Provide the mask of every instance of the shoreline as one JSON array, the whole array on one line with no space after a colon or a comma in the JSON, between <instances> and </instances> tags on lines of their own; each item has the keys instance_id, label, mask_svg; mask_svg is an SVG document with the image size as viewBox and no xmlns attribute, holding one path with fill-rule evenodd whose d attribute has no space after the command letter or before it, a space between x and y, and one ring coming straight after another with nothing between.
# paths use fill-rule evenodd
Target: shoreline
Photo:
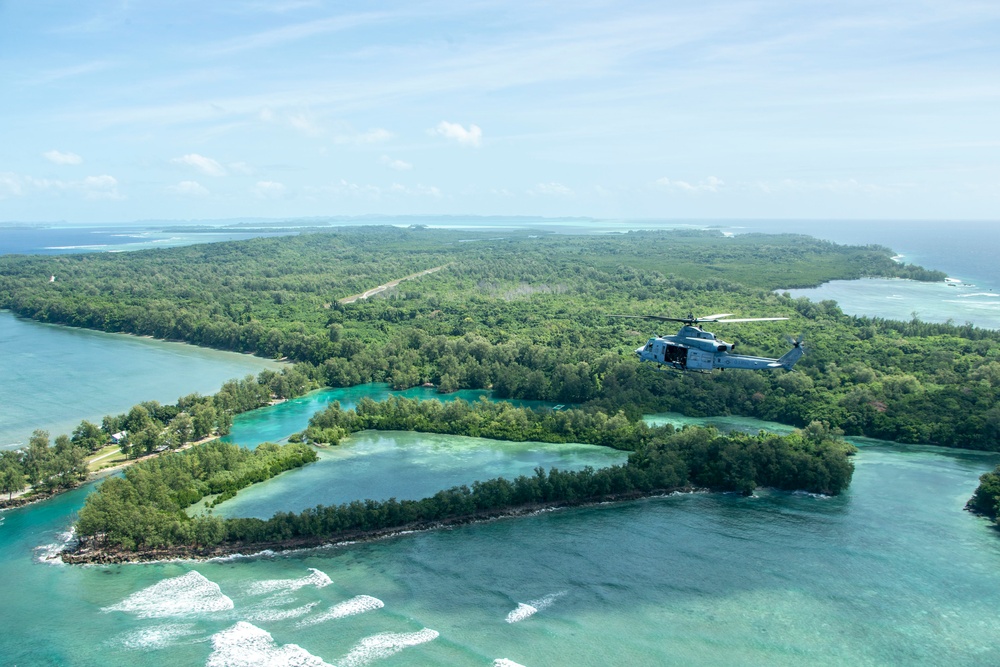
<instances>
[{"instance_id":1,"label":"shoreline","mask_svg":"<svg viewBox=\"0 0 1000 667\"><path fill-rule=\"evenodd\" d=\"M200 561L237 556L252 558L267 553L285 553L318 548L332 547L363 542L371 542L403 535L447 529L458 526L481 524L503 519L522 517L559 509L586 507L658 497L712 492L708 489L687 486L675 488L604 496L575 502L559 501L518 506L502 510L485 511L434 521L419 522L368 531L352 531L333 536L319 537L302 537L272 542L222 544L210 547L184 546L140 550L136 552L87 546L85 537L74 547L61 550L56 557L66 564L81 565L102 565L181 561Z\"/></svg>"},{"instance_id":2,"label":"shoreline","mask_svg":"<svg viewBox=\"0 0 1000 667\"><path fill-rule=\"evenodd\" d=\"M107 466L88 472L86 479L71 487L63 487L50 492L33 493L32 490L24 491L10 499L0 499L0 512L22 507L40 502L74 490L124 469L139 462L155 458L170 452L177 452L218 439L223 436L213 435L188 443L183 446L173 450L169 449L161 452L156 452L122 462L112 466ZM89 466L92 461L87 461Z\"/></svg>"}]
</instances>

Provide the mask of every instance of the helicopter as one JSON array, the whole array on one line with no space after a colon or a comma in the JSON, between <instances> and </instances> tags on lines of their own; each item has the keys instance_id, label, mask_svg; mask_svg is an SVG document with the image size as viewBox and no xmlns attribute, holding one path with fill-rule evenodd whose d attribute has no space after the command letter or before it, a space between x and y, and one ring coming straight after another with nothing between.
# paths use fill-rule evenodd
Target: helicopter
<instances>
[{"instance_id":1,"label":"helicopter","mask_svg":"<svg viewBox=\"0 0 1000 667\"><path fill-rule=\"evenodd\" d=\"M715 369L741 369L764 370L783 368L789 371L804 353L801 337L792 341L794 347L778 359L736 354L731 354L737 344L718 340L713 333L705 331L698 325L705 323L731 323L787 320L787 317L743 318L726 319L732 314L721 313L697 318L690 314L685 319L653 315L616 315L615 317L653 320L684 323L677 335L658 335L652 338L643 346L636 349L635 353L641 361L656 363L658 368L666 367L674 370L709 372Z\"/></svg>"}]
</instances>

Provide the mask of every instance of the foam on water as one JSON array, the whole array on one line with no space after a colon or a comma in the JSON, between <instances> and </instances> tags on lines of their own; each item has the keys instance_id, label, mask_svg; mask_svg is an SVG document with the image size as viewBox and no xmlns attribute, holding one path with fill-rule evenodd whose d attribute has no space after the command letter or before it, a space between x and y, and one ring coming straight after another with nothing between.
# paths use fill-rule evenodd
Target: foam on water
<instances>
[{"instance_id":1,"label":"foam on water","mask_svg":"<svg viewBox=\"0 0 1000 667\"><path fill-rule=\"evenodd\" d=\"M277 555L274 550L267 549L262 551L249 554L244 554L238 553L221 556L208 559L208 562L222 563L233 562L250 559L268 558Z\"/></svg>"},{"instance_id":2,"label":"foam on water","mask_svg":"<svg viewBox=\"0 0 1000 667\"><path fill-rule=\"evenodd\" d=\"M387 658L401 651L405 648L422 644L436 639L440 634L434 630L425 628L419 631L411 633L383 633L364 638L347 654L337 663L339 667L359 667L369 664L375 660Z\"/></svg>"},{"instance_id":3,"label":"foam on water","mask_svg":"<svg viewBox=\"0 0 1000 667\"><path fill-rule=\"evenodd\" d=\"M234 609L234 602L222 593L219 586L196 571L192 571L183 575L165 580L131 595L118 604L102 608L104 612L119 611L133 614L141 618L152 618L182 616L217 612Z\"/></svg>"},{"instance_id":4,"label":"foam on water","mask_svg":"<svg viewBox=\"0 0 1000 667\"><path fill-rule=\"evenodd\" d=\"M538 612L548 607L557 599L566 593L564 592L553 593L527 603L519 603L517 607L508 614L506 618L506 623L516 623L526 619Z\"/></svg>"},{"instance_id":5,"label":"foam on water","mask_svg":"<svg viewBox=\"0 0 1000 667\"><path fill-rule=\"evenodd\" d=\"M300 621L297 625L303 627L318 624L327 621L360 614L379 609L384 607L384 602L374 597L366 595L360 595L331 607L325 612Z\"/></svg>"},{"instance_id":6,"label":"foam on water","mask_svg":"<svg viewBox=\"0 0 1000 667\"><path fill-rule=\"evenodd\" d=\"M525 667L520 664L505 658L499 658L494 660L493 667Z\"/></svg>"},{"instance_id":7,"label":"foam on water","mask_svg":"<svg viewBox=\"0 0 1000 667\"><path fill-rule=\"evenodd\" d=\"M240 621L230 628L212 636L213 651L206 663L206 667L258 667L263 665L270 667L333 667L320 658L311 654L296 644L286 644L280 647L268 632L245 621Z\"/></svg>"},{"instance_id":8,"label":"foam on water","mask_svg":"<svg viewBox=\"0 0 1000 667\"><path fill-rule=\"evenodd\" d=\"M74 543L76 539L75 528L71 530L59 533L57 542L52 543L35 547L33 551L35 559L37 562L55 565L63 565L60 555L70 544ZM2 524L2 518L0 518L0 524Z\"/></svg>"},{"instance_id":9,"label":"foam on water","mask_svg":"<svg viewBox=\"0 0 1000 667\"><path fill-rule=\"evenodd\" d=\"M156 650L166 648L177 643L178 639L198 633L196 626L192 624L165 624L156 627L137 630L124 635L116 642L123 647L132 650Z\"/></svg>"},{"instance_id":10,"label":"foam on water","mask_svg":"<svg viewBox=\"0 0 1000 667\"><path fill-rule=\"evenodd\" d=\"M523 603L519 603L515 609L508 613L505 621L510 624L519 622L537 613L538 609L534 606Z\"/></svg>"},{"instance_id":11,"label":"foam on water","mask_svg":"<svg viewBox=\"0 0 1000 667\"><path fill-rule=\"evenodd\" d=\"M265 605L248 610L244 615L248 620L257 621L276 621L297 618L309 614L313 608L320 603L313 601L302 606L290 609L282 609L270 608Z\"/></svg>"},{"instance_id":12,"label":"foam on water","mask_svg":"<svg viewBox=\"0 0 1000 667\"><path fill-rule=\"evenodd\" d=\"M301 578L291 579L266 580L255 582L248 587L249 594L254 595L259 595L269 593L280 590L289 591L297 590L306 586L312 585L319 589L331 584L332 582L328 575L317 569L313 568L309 568L310 574Z\"/></svg>"}]
</instances>

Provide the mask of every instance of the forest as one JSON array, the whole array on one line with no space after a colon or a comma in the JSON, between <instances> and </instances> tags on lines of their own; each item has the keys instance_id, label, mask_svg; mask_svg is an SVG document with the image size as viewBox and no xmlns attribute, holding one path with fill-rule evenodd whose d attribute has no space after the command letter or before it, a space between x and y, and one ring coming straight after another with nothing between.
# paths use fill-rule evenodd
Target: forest
<instances>
[{"instance_id":1,"label":"forest","mask_svg":"<svg viewBox=\"0 0 1000 667\"><path fill-rule=\"evenodd\" d=\"M473 232L367 227L292 236L129 253L18 257L0 256L0 306L42 321L148 335L297 361L300 374L318 385L343 386L386 381L398 389L432 382L442 393L464 388L491 388L496 397L535 399L578 405L635 418L642 413L671 410L695 416L736 414L803 426L818 420L851 435L994 451L1000 447L1000 333L964 324L931 324L845 316L834 303L792 299L777 290L837 279L882 276L941 281L945 274L893 261L888 248L842 246L802 236L749 234L730 237L711 231L636 232L586 236L510 233L501 238ZM789 322L740 324L715 332L748 354L778 356L788 348L784 335L804 335L807 353L794 372L691 374L658 373L637 363L631 350L664 327L610 317L616 314L702 314L724 311L746 316L786 316ZM339 299L437 265L445 269L402 284L375 297L343 305Z\"/></svg>"},{"instance_id":2,"label":"forest","mask_svg":"<svg viewBox=\"0 0 1000 667\"><path fill-rule=\"evenodd\" d=\"M379 531L405 529L446 521L472 519L540 506L591 502L695 488L751 494L758 485L836 495L850 484L854 448L817 423L789 436L732 434L724 435L711 428L648 427L620 417L613 426L606 417L575 410L567 413L514 407L509 404L425 401L392 398L384 402L362 401L354 411L344 411L335 404L313 420L328 435L374 427L460 434L477 433L500 439L520 440L541 435L545 441L611 442L632 452L626 465L570 472L537 469L535 476L493 479L445 490L420 500L357 501L334 507L319 506L299 514L278 513L270 519L220 518L207 514L191 518L184 510L211 492L224 499L248 484L316 459L313 451L304 444L262 445L252 452L218 442L151 460L129 468L123 479L110 478L88 497L76 526L82 541L74 558L93 559L111 550L155 553L157 549L176 548L192 551L229 543L239 548L329 540Z\"/></svg>"}]
</instances>

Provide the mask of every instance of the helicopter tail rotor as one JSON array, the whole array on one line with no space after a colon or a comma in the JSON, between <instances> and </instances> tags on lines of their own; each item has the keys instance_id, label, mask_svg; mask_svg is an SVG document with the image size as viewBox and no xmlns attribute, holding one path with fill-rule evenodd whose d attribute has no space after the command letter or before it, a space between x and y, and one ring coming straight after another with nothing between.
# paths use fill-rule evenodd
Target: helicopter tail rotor
<instances>
[{"instance_id":1,"label":"helicopter tail rotor","mask_svg":"<svg viewBox=\"0 0 1000 667\"><path fill-rule=\"evenodd\" d=\"M803 346L804 339L801 334L795 338L786 337L789 343L793 345L792 349L778 359L778 364L787 370L791 370L796 362L802 357L806 350Z\"/></svg>"}]
</instances>

